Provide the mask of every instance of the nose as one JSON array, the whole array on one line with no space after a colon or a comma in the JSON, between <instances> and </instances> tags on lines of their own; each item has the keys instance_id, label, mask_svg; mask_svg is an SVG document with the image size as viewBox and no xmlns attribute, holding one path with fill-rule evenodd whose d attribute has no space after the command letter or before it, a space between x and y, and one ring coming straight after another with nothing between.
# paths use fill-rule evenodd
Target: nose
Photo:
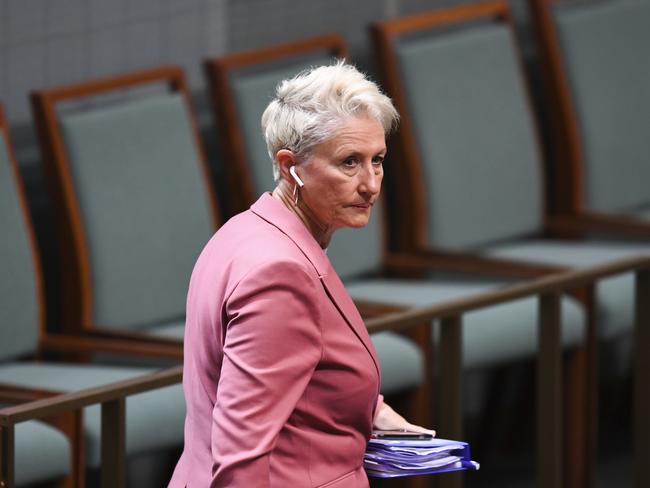
<instances>
[{"instance_id":1,"label":"nose","mask_svg":"<svg viewBox=\"0 0 650 488\"><path fill-rule=\"evenodd\" d=\"M383 175L383 171L381 167L374 166L371 162L363 165L363 167L359 174L360 179L359 184L359 193L374 196L380 192Z\"/></svg>"}]
</instances>

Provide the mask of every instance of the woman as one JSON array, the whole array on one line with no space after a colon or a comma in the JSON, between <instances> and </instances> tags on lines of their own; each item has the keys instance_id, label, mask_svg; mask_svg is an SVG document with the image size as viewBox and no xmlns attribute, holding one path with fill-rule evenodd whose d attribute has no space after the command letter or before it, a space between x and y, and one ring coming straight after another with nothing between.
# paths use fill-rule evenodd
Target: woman
<instances>
[{"instance_id":1,"label":"woman","mask_svg":"<svg viewBox=\"0 0 650 488\"><path fill-rule=\"evenodd\" d=\"M185 339L184 388L187 405L184 451L169 485L173 487L292 487L323 486L343 488L369 486L362 464L367 441L373 428L426 431L409 423L384 403L379 391L379 367L372 342L355 307L325 254L333 232L343 227L365 227L380 191L386 150L385 137L397 121L397 114L390 100L352 66L342 63L316 68L279 84L276 99L271 102L261 118L277 185L273 193L264 194L251 208L228 221L206 245L193 271L188 297Z\"/></svg>"}]
</instances>

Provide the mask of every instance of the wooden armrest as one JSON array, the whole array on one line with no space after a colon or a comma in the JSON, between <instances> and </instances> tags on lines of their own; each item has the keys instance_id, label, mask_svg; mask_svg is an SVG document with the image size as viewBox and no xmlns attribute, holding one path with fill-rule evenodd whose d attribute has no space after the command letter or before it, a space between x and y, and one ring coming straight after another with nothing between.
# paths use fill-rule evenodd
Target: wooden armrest
<instances>
[{"instance_id":1,"label":"wooden armrest","mask_svg":"<svg viewBox=\"0 0 650 488\"><path fill-rule=\"evenodd\" d=\"M6 384L0 384L0 402L13 403L22 403L54 396L62 392L53 390L26 387L22 386Z\"/></svg>"},{"instance_id":2,"label":"wooden armrest","mask_svg":"<svg viewBox=\"0 0 650 488\"><path fill-rule=\"evenodd\" d=\"M397 312L406 308L404 307L385 303L362 300L354 300L355 305L359 311L360 315L365 319L383 315L388 313Z\"/></svg>"},{"instance_id":3,"label":"wooden armrest","mask_svg":"<svg viewBox=\"0 0 650 488\"><path fill-rule=\"evenodd\" d=\"M158 344L169 346L177 346L182 344L182 340L154 336L150 334L139 332L120 330L111 330L97 327L83 332L83 335L86 335L99 338L119 340L133 342L140 342Z\"/></svg>"},{"instance_id":4,"label":"wooden armrest","mask_svg":"<svg viewBox=\"0 0 650 488\"><path fill-rule=\"evenodd\" d=\"M182 366L177 366L165 370L109 384L72 392L59 394L0 409L0 428L3 439L2 446L2 463L0 476L4 485L13 486L14 470L14 428L16 424L31 420L43 420L60 428L71 441L72 448L71 459L71 473L66 486L85 486L84 471L84 446L82 416L82 408L96 404L102 404L102 468L109 474L102 477L102 486L124 486L125 418L125 400L128 396L179 383L182 379Z\"/></svg>"},{"instance_id":5,"label":"wooden armrest","mask_svg":"<svg viewBox=\"0 0 650 488\"><path fill-rule=\"evenodd\" d=\"M7 426L29 420L40 419L65 412L82 408L92 405L123 399L129 396L182 382L182 366L176 366L167 369L133 378L73 392L58 394L54 396L0 409L0 426Z\"/></svg>"},{"instance_id":6,"label":"wooden armrest","mask_svg":"<svg viewBox=\"0 0 650 488\"><path fill-rule=\"evenodd\" d=\"M49 334L41 338L40 345L44 351L63 353L95 353L100 352L143 357L142 356L165 359L170 359L182 361L183 355L183 348L182 343L175 342L166 344L159 342L141 342L117 338L99 337L84 335Z\"/></svg>"},{"instance_id":7,"label":"wooden armrest","mask_svg":"<svg viewBox=\"0 0 650 488\"><path fill-rule=\"evenodd\" d=\"M385 260L386 268L392 271L414 271L418 270L429 272L433 271L465 274L495 278L508 278L529 279L563 271L567 268L549 265L535 264L481 256L475 254L445 251L428 251L424 250L413 253L390 253Z\"/></svg>"},{"instance_id":8,"label":"wooden armrest","mask_svg":"<svg viewBox=\"0 0 650 488\"><path fill-rule=\"evenodd\" d=\"M650 222L646 222L640 219L628 216L618 216L586 212L575 216L556 216L548 217L546 223L547 230L553 235L574 237L590 233L605 235L622 238L650 238Z\"/></svg>"},{"instance_id":9,"label":"wooden armrest","mask_svg":"<svg viewBox=\"0 0 650 488\"><path fill-rule=\"evenodd\" d=\"M545 294L562 294L574 289L589 287L600 280L623 273L636 272L650 273L650 256L635 256L591 267L574 269L547 275L534 280L520 282L474 294L470 296L449 300L422 307L416 307L374 318L365 321L367 329L372 333L388 330L395 332L419 325L425 321L460 316L469 312L521 298L533 296L541 296Z\"/></svg>"},{"instance_id":10,"label":"wooden armrest","mask_svg":"<svg viewBox=\"0 0 650 488\"><path fill-rule=\"evenodd\" d=\"M70 444L70 471L63 486L85 486L85 465L84 461L85 451L85 444L83 422L83 413L82 409L62 411L40 419L43 422L57 429L67 437ZM13 385L0 384L0 401L12 404L22 404L44 399L55 398L63 392L37 388L31 388Z\"/></svg>"}]
</instances>

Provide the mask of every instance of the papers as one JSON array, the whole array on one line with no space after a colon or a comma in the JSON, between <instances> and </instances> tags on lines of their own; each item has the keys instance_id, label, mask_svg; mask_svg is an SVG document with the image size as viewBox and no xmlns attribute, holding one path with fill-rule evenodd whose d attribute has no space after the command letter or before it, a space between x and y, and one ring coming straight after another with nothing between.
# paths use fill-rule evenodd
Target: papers
<instances>
[{"instance_id":1,"label":"papers","mask_svg":"<svg viewBox=\"0 0 650 488\"><path fill-rule=\"evenodd\" d=\"M469 445L464 442L435 438L428 440L390 440L373 438L369 441L364 458L364 466L369 476L384 478L424 474L432 474L465 469L475 470L479 469L479 464L471 460Z\"/></svg>"}]
</instances>

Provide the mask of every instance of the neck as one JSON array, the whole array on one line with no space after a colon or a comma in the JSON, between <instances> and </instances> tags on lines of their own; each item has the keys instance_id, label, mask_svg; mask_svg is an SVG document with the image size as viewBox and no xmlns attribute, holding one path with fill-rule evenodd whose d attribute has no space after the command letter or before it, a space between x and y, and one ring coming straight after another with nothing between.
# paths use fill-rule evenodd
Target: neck
<instances>
[{"instance_id":1,"label":"neck","mask_svg":"<svg viewBox=\"0 0 650 488\"><path fill-rule=\"evenodd\" d=\"M329 245L333 232L331 228L319 222L309 208L300 198L300 191L298 188L298 202L296 205L293 193L293 187L282 179L271 195L282 202L290 211L294 213L305 226L321 247L324 249Z\"/></svg>"}]
</instances>

